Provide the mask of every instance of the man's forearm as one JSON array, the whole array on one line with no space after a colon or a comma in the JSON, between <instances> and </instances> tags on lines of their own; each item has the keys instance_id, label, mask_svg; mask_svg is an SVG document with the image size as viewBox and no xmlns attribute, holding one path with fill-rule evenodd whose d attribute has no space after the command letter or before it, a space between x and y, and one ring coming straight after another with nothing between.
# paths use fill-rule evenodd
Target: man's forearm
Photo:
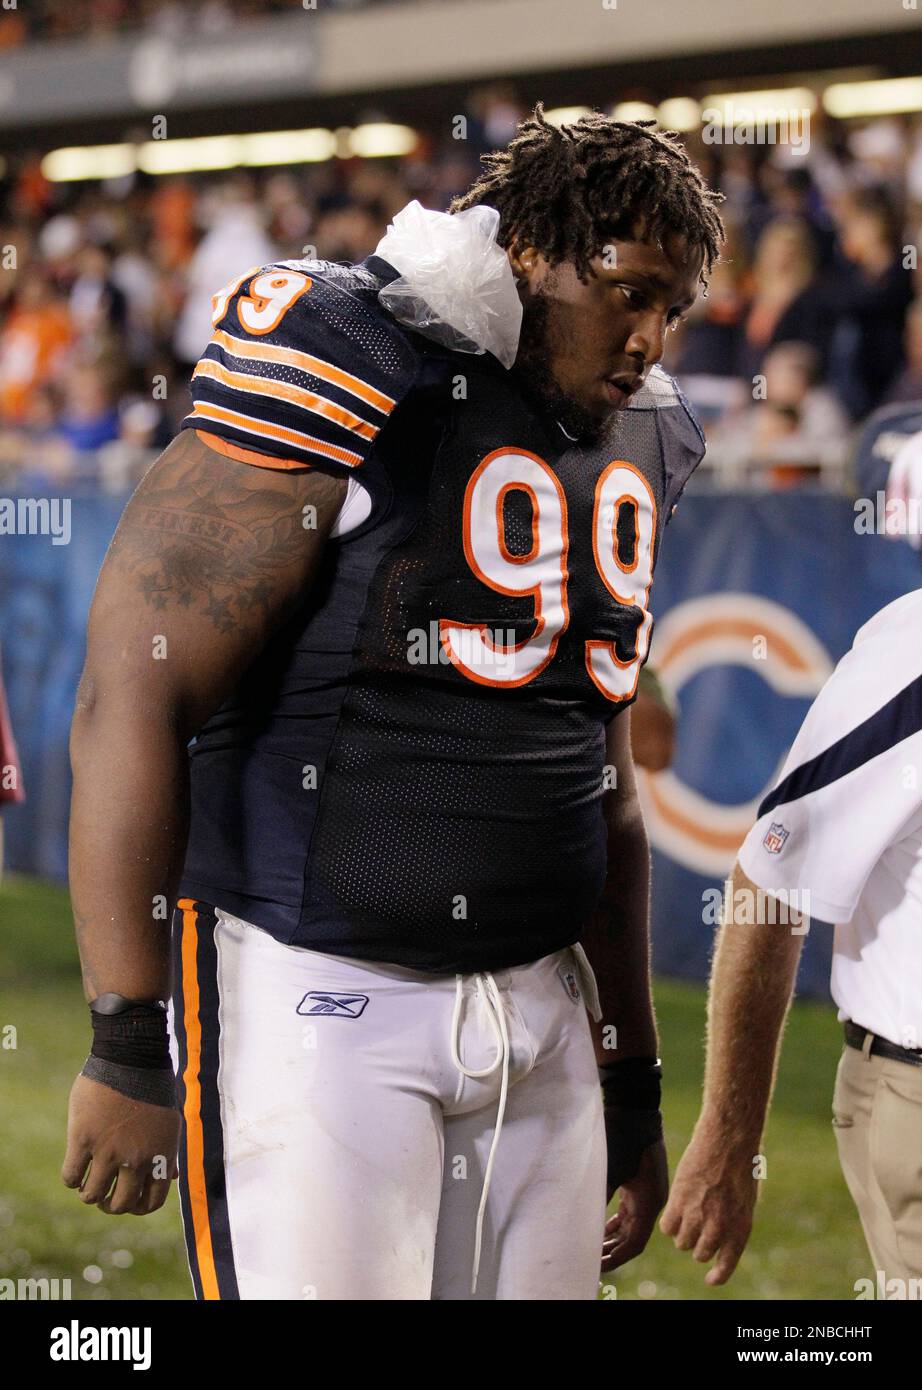
<instances>
[{"instance_id":1,"label":"man's forearm","mask_svg":"<svg viewBox=\"0 0 922 1390\"><path fill-rule=\"evenodd\" d=\"M139 999L161 999L168 996L170 919L185 851L188 813L188 771L185 738L161 707L129 683L102 697L94 694L92 679L83 679L71 734L71 754L74 778L70 828L70 888L87 1000L109 991Z\"/></svg>"},{"instance_id":2,"label":"man's forearm","mask_svg":"<svg viewBox=\"0 0 922 1390\"><path fill-rule=\"evenodd\" d=\"M592 1026L598 1064L602 1065L624 1057L656 1055L658 1046L650 984L649 901L650 863L649 846L639 806L635 800L627 814L623 815L613 839L614 850L602 899L581 940L598 979L602 1024Z\"/></svg>"},{"instance_id":3,"label":"man's forearm","mask_svg":"<svg viewBox=\"0 0 922 1390\"><path fill-rule=\"evenodd\" d=\"M732 879L734 903L742 901L741 893L753 894L755 925L733 921L734 913L725 902L709 984L707 1054L702 1112L699 1123L726 1148L750 1159L758 1150L774 1083L780 1041L792 994L803 938L802 932L794 933L779 902L754 886L737 864Z\"/></svg>"}]
</instances>

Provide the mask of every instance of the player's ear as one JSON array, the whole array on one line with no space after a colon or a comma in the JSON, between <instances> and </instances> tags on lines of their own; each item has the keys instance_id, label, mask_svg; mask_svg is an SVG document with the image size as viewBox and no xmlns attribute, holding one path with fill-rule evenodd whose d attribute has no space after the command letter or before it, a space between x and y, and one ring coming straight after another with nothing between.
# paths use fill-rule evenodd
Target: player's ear
<instances>
[{"instance_id":1,"label":"player's ear","mask_svg":"<svg viewBox=\"0 0 922 1390\"><path fill-rule=\"evenodd\" d=\"M507 256L516 279L530 283L534 276L541 258L536 248L530 245L520 243L514 240L507 251Z\"/></svg>"}]
</instances>

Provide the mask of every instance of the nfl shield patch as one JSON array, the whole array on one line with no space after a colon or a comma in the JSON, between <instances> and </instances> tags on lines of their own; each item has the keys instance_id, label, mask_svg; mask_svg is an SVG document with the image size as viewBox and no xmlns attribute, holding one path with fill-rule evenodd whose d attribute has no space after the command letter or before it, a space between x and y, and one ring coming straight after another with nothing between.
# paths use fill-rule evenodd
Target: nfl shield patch
<instances>
[{"instance_id":1,"label":"nfl shield patch","mask_svg":"<svg viewBox=\"0 0 922 1390\"><path fill-rule=\"evenodd\" d=\"M784 827L783 823L771 823L763 839L763 845L768 852L772 854L780 853L790 833L788 829Z\"/></svg>"},{"instance_id":2,"label":"nfl shield patch","mask_svg":"<svg viewBox=\"0 0 922 1390\"><path fill-rule=\"evenodd\" d=\"M578 985L576 972L572 968L560 966L557 973L568 995L574 1003L579 1003L581 999L581 994Z\"/></svg>"}]
</instances>

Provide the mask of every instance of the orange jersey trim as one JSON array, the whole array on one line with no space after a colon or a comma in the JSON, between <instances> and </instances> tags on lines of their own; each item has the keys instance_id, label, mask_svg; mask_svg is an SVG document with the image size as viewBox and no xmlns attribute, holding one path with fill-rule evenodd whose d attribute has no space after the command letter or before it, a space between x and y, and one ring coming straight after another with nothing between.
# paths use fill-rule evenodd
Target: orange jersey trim
<instances>
[{"instance_id":1,"label":"orange jersey trim","mask_svg":"<svg viewBox=\"0 0 922 1390\"><path fill-rule=\"evenodd\" d=\"M186 1040L187 1062L183 1077L185 1092L184 1114L186 1126L186 1156L189 1199L198 1265L204 1300L219 1300L220 1296L210 1228L204 1161L204 1141L201 1111L201 1029L199 988L197 974L197 939L195 902L191 899L181 899L177 904L182 913L181 957L182 963L184 1022Z\"/></svg>"},{"instance_id":2,"label":"orange jersey trim","mask_svg":"<svg viewBox=\"0 0 922 1390\"><path fill-rule=\"evenodd\" d=\"M285 364L311 374L347 390L386 414L390 413L396 403L395 399L377 390L359 378L319 358L307 353L274 345L249 341L235 337L224 330L218 330L214 334L211 341L222 347L231 354L239 357Z\"/></svg>"},{"instance_id":3,"label":"orange jersey trim","mask_svg":"<svg viewBox=\"0 0 922 1390\"><path fill-rule=\"evenodd\" d=\"M364 461L361 455L328 443L313 436L266 422L207 402L197 402L189 419L193 421L204 420L233 426L257 437L263 437L310 451L351 467L359 466Z\"/></svg>"},{"instance_id":4,"label":"orange jersey trim","mask_svg":"<svg viewBox=\"0 0 922 1390\"><path fill-rule=\"evenodd\" d=\"M310 470L313 465L295 460L283 460L261 453L245 449L230 443L219 436L196 428L195 433L206 446L221 454L249 464L270 469L293 470L299 469Z\"/></svg>"},{"instance_id":5,"label":"orange jersey trim","mask_svg":"<svg viewBox=\"0 0 922 1390\"><path fill-rule=\"evenodd\" d=\"M346 409L317 394L282 381L272 381L228 369L211 359L203 358L193 373L193 380L199 377L209 378L229 387L276 399L284 400L300 408L310 410L355 433L369 441L373 440L379 429Z\"/></svg>"}]
</instances>

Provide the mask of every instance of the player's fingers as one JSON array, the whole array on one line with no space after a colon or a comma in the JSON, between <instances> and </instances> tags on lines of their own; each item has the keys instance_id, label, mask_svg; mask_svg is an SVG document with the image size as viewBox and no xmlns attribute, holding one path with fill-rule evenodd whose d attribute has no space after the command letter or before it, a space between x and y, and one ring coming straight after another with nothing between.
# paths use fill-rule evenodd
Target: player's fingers
<instances>
[{"instance_id":1,"label":"player's fingers","mask_svg":"<svg viewBox=\"0 0 922 1390\"><path fill-rule=\"evenodd\" d=\"M166 1193L161 1193L160 1188L164 1187L167 1192L169 1188L169 1180L158 1181L148 1172L144 1179L138 1198L127 1214L145 1216L162 1206Z\"/></svg>"},{"instance_id":2,"label":"player's fingers","mask_svg":"<svg viewBox=\"0 0 922 1390\"><path fill-rule=\"evenodd\" d=\"M137 1211L137 1215L147 1215L161 1208L164 1204L169 1194L171 1179L156 1179L150 1178L146 1185L144 1198Z\"/></svg>"},{"instance_id":3,"label":"player's fingers","mask_svg":"<svg viewBox=\"0 0 922 1390\"><path fill-rule=\"evenodd\" d=\"M80 1189L80 1198L87 1205L99 1203L106 1197L118 1175L118 1166L113 1158L93 1154L89 1170Z\"/></svg>"},{"instance_id":4,"label":"player's fingers","mask_svg":"<svg viewBox=\"0 0 922 1390\"><path fill-rule=\"evenodd\" d=\"M127 1165L119 1167L117 1180L113 1191L99 1203L100 1209L107 1214L120 1215L132 1212L138 1204L145 1186L146 1174Z\"/></svg>"},{"instance_id":5,"label":"player's fingers","mask_svg":"<svg viewBox=\"0 0 922 1390\"><path fill-rule=\"evenodd\" d=\"M660 1229L663 1234L670 1237L676 1234L681 1226L684 1214L684 1208L681 1200L673 1196L668 1201L660 1219Z\"/></svg>"},{"instance_id":6,"label":"player's fingers","mask_svg":"<svg viewBox=\"0 0 922 1390\"><path fill-rule=\"evenodd\" d=\"M606 1236L617 1234L624 1223L624 1211L619 1207L619 1210L607 1220L604 1228Z\"/></svg>"},{"instance_id":7,"label":"player's fingers","mask_svg":"<svg viewBox=\"0 0 922 1390\"><path fill-rule=\"evenodd\" d=\"M61 1180L68 1188L80 1188L90 1163L92 1154L89 1144L74 1143L69 1143L61 1171Z\"/></svg>"},{"instance_id":8,"label":"player's fingers","mask_svg":"<svg viewBox=\"0 0 922 1390\"><path fill-rule=\"evenodd\" d=\"M705 1283L710 1286L716 1286L724 1284L730 1279L738 1264L746 1244L746 1239L727 1242L721 1247L718 1258L715 1264L705 1277Z\"/></svg>"},{"instance_id":9,"label":"player's fingers","mask_svg":"<svg viewBox=\"0 0 922 1390\"><path fill-rule=\"evenodd\" d=\"M631 1232L628 1236L618 1242L612 1250L603 1254L602 1267L603 1271L609 1272L627 1263L641 1253L645 1247L646 1241L642 1233Z\"/></svg>"},{"instance_id":10,"label":"player's fingers","mask_svg":"<svg viewBox=\"0 0 922 1390\"><path fill-rule=\"evenodd\" d=\"M702 1221L700 1213L686 1211L683 1215L681 1222L673 1237L676 1248L680 1250L690 1250L695 1247L701 1235Z\"/></svg>"},{"instance_id":11,"label":"player's fingers","mask_svg":"<svg viewBox=\"0 0 922 1390\"><path fill-rule=\"evenodd\" d=\"M703 1229L693 1249L693 1257L696 1261L705 1263L713 1259L721 1247L725 1232L722 1228L714 1223L709 1223Z\"/></svg>"}]
</instances>

